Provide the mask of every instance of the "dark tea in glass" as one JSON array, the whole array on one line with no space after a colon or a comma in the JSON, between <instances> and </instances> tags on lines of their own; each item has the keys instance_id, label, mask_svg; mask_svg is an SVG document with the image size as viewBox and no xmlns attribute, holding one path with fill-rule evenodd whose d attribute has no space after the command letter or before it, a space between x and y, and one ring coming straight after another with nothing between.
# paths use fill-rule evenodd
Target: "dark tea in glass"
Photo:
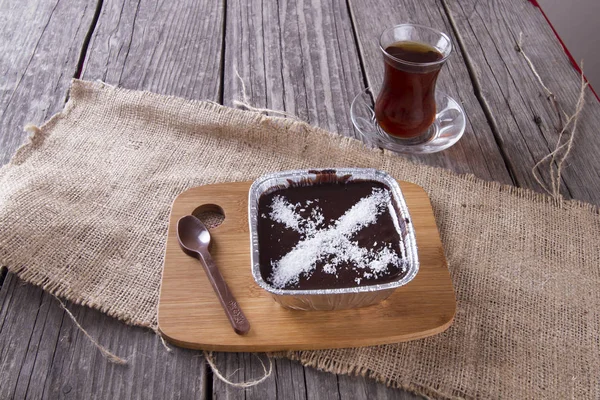
<instances>
[{"instance_id":1,"label":"dark tea in glass","mask_svg":"<svg viewBox=\"0 0 600 400\"><path fill-rule=\"evenodd\" d=\"M451 45L447 36L442 33L429 28L407 24L390 28L383 33L380 42L385 64L384 83L375 103L375 116L380 127L388 134L397 138L406 139L418 139L427 134L428 129L433 123L436 116L436 101L435 90L438 74L451 50Z\"/></svg>"}]
</instances>

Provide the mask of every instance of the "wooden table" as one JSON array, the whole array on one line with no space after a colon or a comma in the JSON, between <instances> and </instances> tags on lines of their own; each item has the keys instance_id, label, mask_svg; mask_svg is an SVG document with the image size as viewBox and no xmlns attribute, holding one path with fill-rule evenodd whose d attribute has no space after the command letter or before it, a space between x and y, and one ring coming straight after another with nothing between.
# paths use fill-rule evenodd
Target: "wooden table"
<instances>
[{"instance_id":1,"label":"wooden table","mask_svg":"<svg viewBox=\"0 0 600 400\"><path fill-rule=\"evenodd\" d=\"M287 1L249 0L130 0L0 0L0 163L5 164L28 135L21 128L27 123L42 123L64 106L72 77L195 99L208 99L231 106L240 94L242 77L251 105L287 111L310 123L346 135L355 136L348 110L354 96L368 85L378 85L382 76L382 63L377 46L378 32L398 22L412 22L435 27L451 34L456 49L440 77L440 87L463 104L467 114L467 131L459 143L445 152L413 159L479 177L542 191L531 171L535 163L554 149L558 136L556 111L515 45L521 31L525 50L548 87L567 111L574 109L580 82L541 11L525 0L346 0L291 0ZM373 398L406 399L414 396L361 377L335 376L282 359L275 360L273 376L259 386L245 390L229 387L214 377L200 353L176 348L173 354L165 352L157 337L147 330L130 327L88 308L68 305L82 326L103 345L129 359L128 367L109 364L87 338L77 329L53 297L3 271L0 278L0 398L85 398L186 399L197 398L368 399ZM600 204L600 102L588 91L575 142L561 179L561 193L566 197ZM218 368L233 381L248 380L263 374L260 362L252 354L216 354ZM551 177L546 166L540 173L546 185Z\"/></svg>"}]
</instances>

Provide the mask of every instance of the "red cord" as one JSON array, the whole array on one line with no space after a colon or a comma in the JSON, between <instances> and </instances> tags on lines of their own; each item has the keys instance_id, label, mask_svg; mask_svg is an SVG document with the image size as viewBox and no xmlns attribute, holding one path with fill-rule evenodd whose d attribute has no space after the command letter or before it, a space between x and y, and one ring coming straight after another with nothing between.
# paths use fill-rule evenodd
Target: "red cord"
<instances>
[{"instance_id":1,"label":"red cord","mask_svg":"<svg viewBox=\"0 0 600 400\"><path fill-rule=\"evenodd\" d=\"M571 63L578 73L581 74L582 72L578 63L577 63L572 55L557 32L549 19L537 1L538 0L527 0L539 9L546 20L552 29L555 35L558 39L564 51L568 57ZM600 98L590 83L589 87L598 100L600 101ZM585 81L589 83L586 77L584 76Z\"/></svg>"}]
</instances>

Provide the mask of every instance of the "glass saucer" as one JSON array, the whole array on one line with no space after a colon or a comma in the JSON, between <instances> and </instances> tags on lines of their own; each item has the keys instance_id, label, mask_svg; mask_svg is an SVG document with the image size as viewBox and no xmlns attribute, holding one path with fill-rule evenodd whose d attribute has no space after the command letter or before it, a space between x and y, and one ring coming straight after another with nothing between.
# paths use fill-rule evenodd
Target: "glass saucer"
<instances>
[{"instance_id":1,"label":"glass saucer","mask_svg":"<svg viewBox=\"0 0 600 400\"><path fill-rule=\"evenodd\" d=\"M364 141L372 145L397 152L422 154L439 152L452 146L462 137L466 124L466 119L464 111L458 102L443 92L436 90L436 101L437 113L433 124L424 134L416 138L403 139L392 136L383 131L375 118L374 105L369 87L355 97L351 106L351 117L354 125L361 135Z\"/></svg>"}]
</instances>

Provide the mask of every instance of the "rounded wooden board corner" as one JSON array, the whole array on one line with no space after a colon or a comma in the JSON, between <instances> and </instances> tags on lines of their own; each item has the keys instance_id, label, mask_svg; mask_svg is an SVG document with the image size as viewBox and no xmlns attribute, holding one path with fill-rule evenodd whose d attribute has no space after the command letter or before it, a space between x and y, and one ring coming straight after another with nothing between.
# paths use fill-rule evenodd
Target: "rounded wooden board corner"
<instances>
[{"instance_id":1,"label":"rounded wooden board corner","mask_svg":"<svg viewBox=\"0 0 600 400\"><path fill-rule=\"evenodd\" d=\"M419 339L443 332L452 324L456 310L455 296L429 198L425 190L416 184L399 181L416 233L420 262L420 271L411 283L398 289L385 302L366 308L338 311L297 311L284 309L254 282L251 274L248 217L248 192L251 182L239 182L208 185L189 189L177 196L171 212L158 314L159 330L168 341L178 346L196 349L220 351L254 351L309 350L377 345ZM234 333L198 261L185 255L179 248L175 231L176 223L179 218L190 213L202 204L216 204L223 209L225 216L223 223L211 231L214 242L211 252L230 288L250 322L251 330L246 336L240 336Z\"/></svg>"}]
</instances>

